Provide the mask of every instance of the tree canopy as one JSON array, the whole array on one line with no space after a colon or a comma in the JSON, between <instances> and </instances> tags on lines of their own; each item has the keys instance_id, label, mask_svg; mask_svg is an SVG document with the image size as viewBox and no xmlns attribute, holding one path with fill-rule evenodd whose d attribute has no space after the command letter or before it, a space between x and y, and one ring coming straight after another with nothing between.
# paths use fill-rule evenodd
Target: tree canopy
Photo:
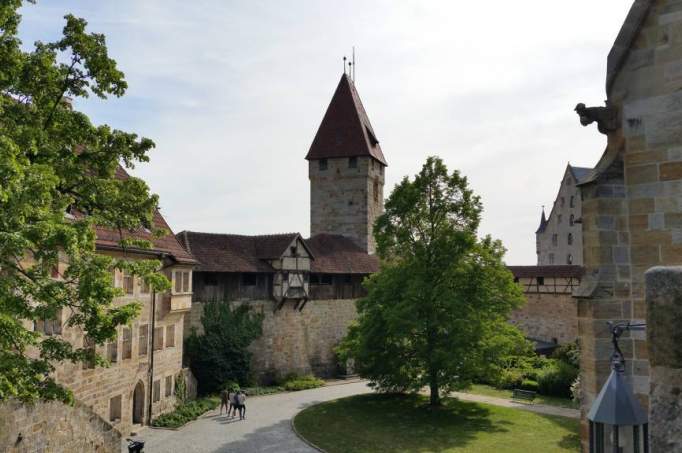
<instances>
[{"instance_id":1,"label":"tree canopy","mask_svg":"<svg viewBox=\"0 0 682 453\"><path fill-rule=\"evenodd\" d=\"M154 231L153 218L159 200L139 178L116 178L116 171L120 164L131 169L138 162L148 162L148 152L154 145L151 140L104 125L94 126L87 116L71 106L71 102L94 95L102 99L123 96L127 87L123 74L108 54L104 35L87 32L85 20L67 14L61 38L54 42L36 42L32 51L23 50L18 36L20 0L8 0L0 3L0 399L13 397L28 400L37 398L71 400L71 394L50 377L55 364L64 360L104 362L91 349L69 343L59 336L43 337L33 329L34 322L52 319L62 313L67 327L81 330L98 345L114 337L118 326L127 323L139 313L140 305L136 303L114 305L112 300L123 292L113 286L112 271L116 269L138 276L159 291L168 288L168 281L158 272L158 260L128 261L96 253L94 224L121 232L121 246L151 247L148 241L123 239L123 232L144 228ZM60 261L69 265L57 268Z\"/></svg>"},{"instance_id":2,"label":"tree canopy","mask_svg":"<svg viewBox=\"0 0 682 453\"><path fill-rule=\"evenodd\" d=\"M440 404L440 393L465 387L477 376L506 354L527 350L527 345L521 333L505 321L509 313L523 303L522 293L502 259L505 251L501 243L488 237L480 239L476 236L482 210L480 199L470 189L466 178L457 171L449 172L440 158L430 156L415 179L404 178L396 187L386 202L384 214L378 218L374 229L379 257L383 260L381 270L366 281L368 295L357 303L359 317L340 346L341 355L354 360L357 371L372 381L379 389L391 391L419 390L429 385L432 405Z\"/></svg>"}]
</instances>

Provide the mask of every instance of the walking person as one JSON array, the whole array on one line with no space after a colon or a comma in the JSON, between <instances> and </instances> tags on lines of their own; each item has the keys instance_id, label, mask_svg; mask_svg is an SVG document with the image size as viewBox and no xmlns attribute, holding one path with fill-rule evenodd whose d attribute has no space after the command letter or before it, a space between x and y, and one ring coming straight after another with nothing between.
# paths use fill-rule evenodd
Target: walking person
<instances>
[{"instance_id":1,"label":"walking person","mask_svg":"<svg viewBox=\"0 0 682 453\"><path fill-rule=\"evenodd\" d=\"M235 391L235 392L231 394L230 401L231 405L232 413L231 417L235 417L238 409L238 395L239 391Z\"/></svg>"},{"instance_id":2,"label":"walking person","mask_svg":"<svg viewBox=\"0 0 682 453\"><path fill-rule=\"evenodd\" d=\"M246 399L246 394L244 391L240 390L237 394L238 409L239 411L240 416L240 420L244 420L245 419L246 409L245 403Z\"/></svg>"},{"instance_id":3,"label":"walking person","mask_svg":"<svg viewBox=\"0 0 682 453\"><path fill-rule=\"evenodd\" d=\"M226 415L229 415L230 409L230 392L231 391L226 388L224 388L221 392L220 397L221 401L220 410L220 415L222 415L222 412L224 406L226 410Z\"/></svg>"}]
</instances>

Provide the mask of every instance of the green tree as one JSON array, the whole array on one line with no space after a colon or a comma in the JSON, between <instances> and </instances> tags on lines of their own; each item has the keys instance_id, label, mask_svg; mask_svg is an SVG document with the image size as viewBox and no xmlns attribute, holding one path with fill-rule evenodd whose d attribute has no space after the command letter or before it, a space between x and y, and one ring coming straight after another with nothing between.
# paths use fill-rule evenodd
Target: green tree
<instances>
[{"instance_id":1,"label":"green tree","mask_svg":"<svg viewBox=\"0 0 682 453\"><path fill-rule=\"evenodd\" d=\"M228 302L213 301L204 304L204 309L201 319L203 334L199 335L194 327L184 345L184 350L191 369L198 382L198 389L201 394L206 394L219 391L229 381L236 382L243 386L248 383L250 372L251 353L247 349L250 344L262 334L262 325L263 317L262 313L254 313L247 304L242 305L232 308Z\"/></svg>"},{"instance_id":2,"label":"green tree","mask_svg":"<svg viewBox=\"0 0 682 453\"><path fill-rule=\"evenodd\" d=\"M382 261L382 269L365 282L369 294L357 303L359 317L340 346L340 355L354 359L357 372L370 379L379 389L390 391L417 391L428 385L431 405L439 405L441 392L459 389L516 349L523 351L527 346L521 335L505 322L510 311L523 303L522 293L502 261L504 250L500 242L489 238L477 239L477 233L482 207L479 199L468 186L467 179L455 171L450 174L440 158L430 157L414 180L405 178L398 184L387 201L385 212L374 225L378 253Z\"/></svg>"},{"instance_id":3,"label":"green tree","mask_svg":"<svg viewBox=\"0 0 682 453\"><path fill-rule=\"evenodd\" d=\"M24 51L17 36L22 0L0 1L0 398L72 400L70 392L57 384L51 376L55 364L62 361L106 363L91 350L68 342L57 336L44 337L33 331L32 322L53 318L60 312L65 313L67 327L81 330L98 345L114 337L118 326L127 323L139 313L140 304L113 305L113 301L122 291L113 287L112 270L119 269L141 277L157 291L168 289L168 281L158 272L159 262L155 260L132 262L95 253L94 224L120 232L122 246L150 247L149 242L124 238L126 232L142 228L153 229L152 221L158 198L151 194L144 182L136 178L120 179L115 175L120 162L130 169L137 162L146 162L153 143L134 134L92 124L86 115L71 107L69 99L86 98L93 94L100 98L123 95L127 87L122 73L108 55L104 35L87 33L85 20L68 15L61 39L51 43L36 42L32 51ZM58 280L51 277L60 259L69 264Z\"/></svg>"}]
</instances>

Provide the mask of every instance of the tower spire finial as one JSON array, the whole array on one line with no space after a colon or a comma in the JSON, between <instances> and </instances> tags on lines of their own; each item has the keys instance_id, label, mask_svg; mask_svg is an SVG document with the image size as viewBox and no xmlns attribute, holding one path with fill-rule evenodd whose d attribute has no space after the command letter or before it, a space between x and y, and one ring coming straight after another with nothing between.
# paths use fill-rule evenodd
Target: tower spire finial
<instances>
[{"instance_id":1,"label":"tower spire finial","mask_svg":"<svg viewBox=\"0 0 682 453\"><path fill-rule=\"evenodd\" d=\"M346 73L346 62L347 58L344 54L343 59L343 70L345 76Z\"/></svg>"}]
</instances>

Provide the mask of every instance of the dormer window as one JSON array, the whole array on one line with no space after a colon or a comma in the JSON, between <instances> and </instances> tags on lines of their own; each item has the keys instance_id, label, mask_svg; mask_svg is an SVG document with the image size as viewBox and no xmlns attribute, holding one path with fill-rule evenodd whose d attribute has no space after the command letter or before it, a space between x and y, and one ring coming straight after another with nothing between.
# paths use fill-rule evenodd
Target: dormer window
<instances>
[{"instance_id":1,"label":"dormer window","mask_svg":"<svg viewBox=\"0 0 682 453\"><path fill-rule=\"evenodd\" d=\"M296 245L290 247L291 255L295 257L298 256L298 250Z\"/></svg>"},{"instance_id":2,"label":"dormer window","mask_svg":"<svg viewBox=\"0 0 682 453\"><path fill-rule=\"evenodd\" d=\"M328 163L327 159L320 159L318 162L319 167L319 171L326 171L328 167Z\"/></svg>"},{"instance_id":3,"label":"dormer window","mask_svg":"<svg viewBox=\"0 0 682 453\"><path fill-rule=\"evenodd\" d=\"M357 168L357 157L350 157L348 161L348 168Z\"/></svg>"}]
</instances>

